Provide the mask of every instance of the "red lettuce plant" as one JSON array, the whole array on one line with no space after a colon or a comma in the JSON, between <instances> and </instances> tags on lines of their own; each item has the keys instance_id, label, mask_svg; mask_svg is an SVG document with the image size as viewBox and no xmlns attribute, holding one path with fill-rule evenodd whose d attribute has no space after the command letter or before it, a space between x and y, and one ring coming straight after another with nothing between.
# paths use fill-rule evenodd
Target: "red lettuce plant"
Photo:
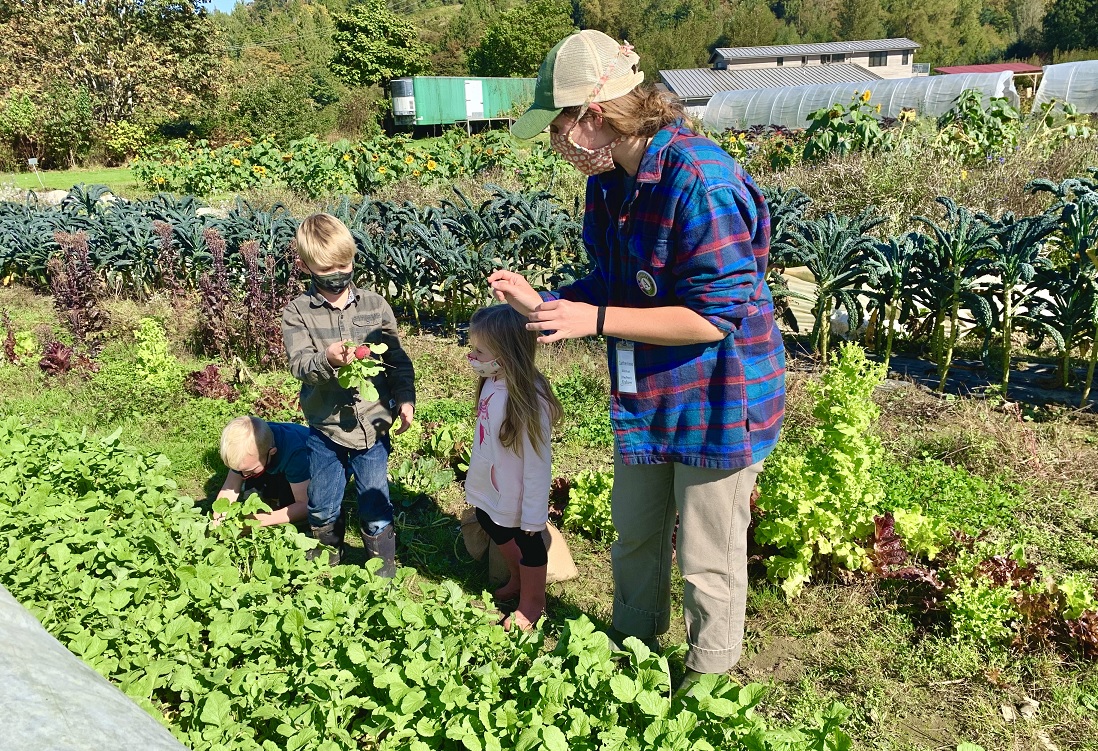
<instances>
[{"instance_id":1,"label":"red lettuce plant","mask_svg":"<svg viewBox=\"0 0 1098 751\"><path fill-rule=\"evenodd\" d=\"M197 396L214 399L222 399L233 403L239 395L236 389L230 384L225 381L218 366L211 364L200 370L189 373L185 379L185 386L188 392Z\"/></svg>"}]
</instances>

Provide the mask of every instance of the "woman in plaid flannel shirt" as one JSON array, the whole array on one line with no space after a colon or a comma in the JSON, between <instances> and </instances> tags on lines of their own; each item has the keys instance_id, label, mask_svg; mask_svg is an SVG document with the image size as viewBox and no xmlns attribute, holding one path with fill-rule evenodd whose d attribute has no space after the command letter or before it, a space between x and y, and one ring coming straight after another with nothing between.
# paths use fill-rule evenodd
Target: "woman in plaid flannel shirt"
<instances>
[{"instance_id":1,"label":"woman in plaid flannel shirt","mask_svg":"<svg viewBox=\"0 0 1098 751\"><path fill-rule=\"evenodd\" d=\"M784 350L765 277L770 235L768 207L756 184L723 150L685 125L681 105L642 83L637 54L599 31L585 30L568 37L551 50L539 71L533 106L511 128L517 137L530 138L548 128L552 147L588 177L583 237L595 267L586 277L553 292L537 292L517 273L500 271L489 277L496 297L526 314L541 343L594 335L606 336L611 384L611 418L615 434L615 472L611 514L619 536L612 549L615 631L651 642L670 627L671 540L678 521L677 558L684 581L684 611L689 649L683 688L705 673L726 673L741 654L747 585L746 540L752 491L763 460L777 442L784 411Z\"/></svg>"}]
</instances>

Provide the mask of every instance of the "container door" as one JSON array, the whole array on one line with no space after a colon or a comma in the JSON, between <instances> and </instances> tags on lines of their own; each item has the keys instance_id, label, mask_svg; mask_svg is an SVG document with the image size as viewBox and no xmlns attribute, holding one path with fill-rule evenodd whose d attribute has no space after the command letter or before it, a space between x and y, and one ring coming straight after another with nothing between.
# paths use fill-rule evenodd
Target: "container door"
<instances>
[{"instance_id":1,"label":"container door","mask_svg":"<svg viewBox=\"0 0 1098 751\"><path fill-rule=\"evenodd\" d=\"M478 80L465 80L465 89L466 115L468 120L480 120L484 119L484 102L482 81Z\"/></svg>"}]
</instances>

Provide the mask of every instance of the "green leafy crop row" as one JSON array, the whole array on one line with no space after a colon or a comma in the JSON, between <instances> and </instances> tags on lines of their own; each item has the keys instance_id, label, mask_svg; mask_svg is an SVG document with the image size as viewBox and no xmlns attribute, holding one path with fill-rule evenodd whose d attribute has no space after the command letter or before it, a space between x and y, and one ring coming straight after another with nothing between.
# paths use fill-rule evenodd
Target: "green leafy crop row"
<instances>
[{"instance_id":1,"label":"green leafy crop row","mask_svg":"<svg viewBox=\"0 0 1098 751\"><path fill-rule=\"evenodd\" d=\"M66 253L58 238L76 232L88 248L88 262L107 287L141 298L156 288L180 294L200 289L203 276L223 277L226 293L244 294L249 283L258 283L255 271L281 283L291 278L293 261L290 245L299 221L281 206L258 211L242 201L222 217L199 211L203 206L192 197L179 199L163 194L147 201L105 201L105 187L75 188L59 207L39 207L34 203L0 203L0 279L46 288L50 280L49 259ZM345 198L328 209L352 230L358 250L355 262L356 283L379 290L418 321L424 313L456 319L489 300L486 278L495 269L504 268L524 273L538 286L560 285L585 272L588 260L579 240L580 223L547 192L524 194L494 188L492 197L476 206L459 193L438 207L365 200L356 204Z\"/></svg>"},{"instance_id":2,"label":"green leafy crop row","mask_svg":"<svg viewBox=\"0 0 1098 751\"><path fill-rule=\"evenodd\" d=\"M408 180L425 186L497 168L514 172L525 187L540 185L563 169L570 169L562 159L537 143L521 153L508 134L497 130L471 136L459 130L449 130L440 138L427 142L416 142L405 136L378 136L370 140L354 143L345 140L329 143L312 136L282 144L267 136L255 140L247 139L212 149L204 140L192 145L181 141L150 149L132 166L136 178L150 190L206 196L219 192L235 192L272 184L283 184L298 193L315 198L355 192L365 195L398 180Z\"/></svg>"},{"instance_id":3,"label":"green leafy crop row","mask_svg":"<svg viewBox=\"0 0 1098 751\"><path fill-rule=\"evenodd\" d=\"M820 711L812 727L773 728L753 711L763 694L761 686L737 687L724 677L709 676L688 696L672 696L666 655L655 655L634 639L620 653L583 617L566 623L553 650L544 650L541 635L509 634L497 625L486 599L471 598L452 582L428 583L406 568L391 582L353 565L331 569L303 555L312 543L289 527L258 529L247 519L259 502L224 505L227 519L217 527L175 489L164 457L149 457L119 445L117 435L99 439L54 428L35 428L13 417L0 422L0 581L65 645L165 724L191 749L221 749L517 749L846 749L850 740L837 728L848 712L839 704Z\"/></svg>"}]
</instances>

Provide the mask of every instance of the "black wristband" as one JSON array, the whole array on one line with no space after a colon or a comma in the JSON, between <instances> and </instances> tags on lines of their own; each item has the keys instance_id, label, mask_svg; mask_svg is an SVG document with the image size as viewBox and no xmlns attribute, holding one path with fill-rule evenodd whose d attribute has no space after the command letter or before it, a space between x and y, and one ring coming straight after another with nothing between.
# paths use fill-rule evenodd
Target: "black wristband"
<instances>
[{"instance_id":1,"label":"black wristband","mask_svg":"<svg viewBox=\"0 0 1098 751\"><path fill-rule=\"evenodd\" d=\"M599 306L597 310L596 331L596 336L602 336L605 320L606 310L606 306Z\"/></svg>"}]
</instances>

